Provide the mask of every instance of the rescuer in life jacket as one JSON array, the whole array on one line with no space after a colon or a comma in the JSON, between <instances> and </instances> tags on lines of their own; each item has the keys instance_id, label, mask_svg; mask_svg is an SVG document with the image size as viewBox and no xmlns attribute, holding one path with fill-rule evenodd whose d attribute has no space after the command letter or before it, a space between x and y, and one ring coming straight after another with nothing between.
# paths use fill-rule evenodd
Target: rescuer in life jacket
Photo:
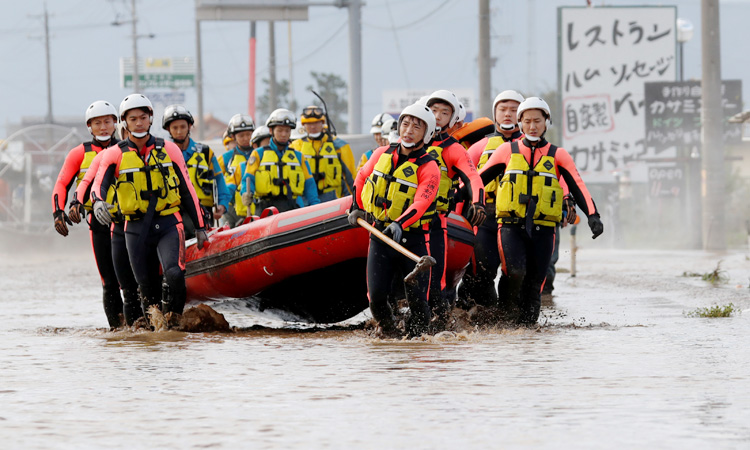
<instances>
[{"instance_id":1,"label":"rescuer in life jacket","mask_svg":"<svg viewBox=\"0 0 750 450\"><path fill-rule=\"evenodd\" d=\"M122 312L126 323L129 327L134 324L136 320L143 316L138 290L138 285L131 267L125 239L124 225L125 219L119 211L114 185L108 189L106 202L114 206L110 211L113 217L111 228L111 249L113 268L122 291ZM69 211L69 217L73 222L79 223L84 211L83 205L76 199L85 199L86 202L90 202L91 187L95 179L102 161L111 156L106 156L112 152L120 152L120 146L113 145L98 153L91 162L88 170L76 189ZM117 128L119 135L127 139L127 135L120 123ZM159 265L156 260L154 270L159 271ZM91 221L99 223L93 216L89 215Z\"/></svg>"},{"instance_id":2,"label":"rescuer in life jacket","mask_svg":"<svg viewBox=\"0 0 750 450\"><path fill-rule=\"evenodd\" d=\"M230 119L228 127L228 134L235 140L236 144L234 149L223 156L226 169L225 172L225 180L231 197L229 212L226 218L226 223L230 223L230 227L234 227L242 223L248 214L247 207L243 204L241 196L241 186L244 166L251 154L253 150L251 143L251 138L255 129L255 125L252 117L245 114L236 114Z\"/></svg>"},{"instance_id":3,"label":"rescuer in life jacket","mask_svg":"<svg viewBox=\"0 0 750 450\"><path fill-rule=\"evenodd\" d=\"M498 243L503 273L507 278L507 287L498 288L500 307L508 320L527 325L535 324L540 314L541 293L556 238L556 225L561 222L563 209L567 207L559 180L563 178L579 207L588 218L588 223L595 239L604 231L596 206L579 174L572 158L566 150L552 145L543 138L550 123L550 109L545 101L537 97L526 98L518 107L517 116L524 139L504 143L495 151L479 173L486 185L500 177L495 193L496 215L499 226Z\"/></svg>"},{"instance_id":4,"label":"rescuer in life jacket","mask_svg":"<svg viewBox=\"0 0 750 450\"><path fill-rule=\"evenodd\" d=\"M440 168L433 158L427 154L426 148L434 135L436 126L434 114L423 104L413 104L405 108L399 117L400 143L378 148L357 175L351 210L348 217L350 224L357 227L357 219L369 217L374 221L374 226L410 251L418 255L432 255L429 239L429 229L435 213L435 202L440 182ZM399 337L401 333L396 324L388 298L394 276L403 277L414 270L416 263L371 235L367 263L367 277L368 293L372 315L378 323L378 334L382 337ZM430 318L429 296L430 270L418 273L414 284L405 284L405 292L411 314L406 324L408 336L416 338L427 331Z\"/></svg>"},{"instance_id":5,"label":"rescuer in life jacket","mask_svg":"<svg viewBox=\"0 0 750 450\"><path fill-rule=\"evenodd\" d=\"M431 253L438 263L433 267L430 288L430 301L435 316L434 327L438 331L446 326L451 301L446 294L445 266L447 247L447 216L455 207L455 201L465 199L464 214L473 228L479 226L485 221L484 194L484 185L466 151L449 133L458 121L460 113L460 102L453 92L445 90L434 91L428 98L426 104L434 114L438 131L425 152L436 160L441 170L441 177L436 202L436 214L431 224L430 233ZM459 181L463 184L462 193L458 193Z\"/></svg>"},{"instance_id":6,"label":"rescuer in life jacket","mask_svg":"<svg viewBox=\"0 0 750 450\"><path fill-rule=\"evenodd\" d=\"M91 190L95 218L106 226L113 220L109 210L113 207L105 200L110 186L115 185L118 208L125 218L125 238L131 266L139 287L142 306L145 314L151 305L158 305L160 300L163 313L182 313L186 298L185 275L185 240L180 208L189 215L196 227L197 246L200 250L208 240L198 198L192 184L181 152L177 145L151 135L150 130L153 119L153 108L150 101L144 95L135 93L125 97L120 106L119 112L120 120L126 122L129 138L118 143L119 152L107 152L100 166ZM166 286L164 295L157 263L161 264Z\"/></svg>"},{"instance_id":7,"label":"rescuer in life jacket","mask_svg":"<svg viewBox=\"0 0 750 450\"><path fill-rule=\"evenodd\" d=\"M114 136L117 123L117 111L113 105L100 99L92 103L85 111L85 122L93 139L83 143L70 150L59 173L53 190L52 201L55 230L63 236L67 236L69 231L67 226L73 223L65 213L68 192L74 181L79 184L86 174L95 156L118 141ZM120 314L123 308L119 285L112 262L111 238L109 227L100 224L89 215L88 222L92 246L103 289L103 305L110 328L120 327ZM79 222L84 210L91 211L91 202L86 200L82 203L74 196L70 207L75 209L75 223Z\"/></svg>"},{"instance_id":8,"label":"rescuer in life jacket","mask_svg":"<svg viewBox=\"0 0 750 450\"><path fill-rule=\"evenodd\" d=\"M318 189L318 197L322 203L350 194L353 183L354 163L354 157L349 144L334 135L325 127L326 121L323 109L315 105L304 108L301 117L301 121L307 135L292 142L289 147L301 152L308 164Z\"/></svg>"},{"instance_id":9,"label":"rescuer in life jacket","mask_svg":"<svg viewBox=\"0 0 750 450\"><path fill-rule=\"evenodd\" d=\"M476 244L471 264L467 269L458 290L459 305L468 309L475 304L489 306L497 304L498 294L496 290L495 279L501 262L497 243L498 231L495 213L495 192L497 188L497 180L492 180L485 187L485 196L487 220L476 229ZM518 125L517 113L518 107L525 98L519 93L513 90L506 90L496 96L493 103L494 132L471 146L468 151L469 157L476 163L479 170L484 166L492 155L502 143L518 140L523 136Z\"/></svg>"},{"instance_id":10,"label":"rescuer in life jacket","mask_svg":"<svg viewBox=\"0 0 750 450\"><path fill-rule=\"evenodd\" d=\"M254 150L267 146L270 142L272 136L269 128L264 125L255 129L251 137L251 144ZM257 213L257 204L253 196L247 188L247 184L248 178L243 176L241 191L242 202L246 206L248 213L248 217ZM241 168L242 173L245 174L247 169L245 164Z\"/></svg>"},{"instance_id":11,"label":"rescuer in life jacket","mask_svg":"<svg viewBox=\"0 0 750 450\"><path fill-rule=\"evenodd\" d=\"M272 206L277 208L279 212L286 211L300 207L299 197L304 197L306 205L313 205L321 203L317 195L318 189L307 162L300 152L293 149L289 146L289 138L292 130L296 125L296 119L293 113L286 109L277 109L271 113L266 122L266 126L271 130L272 138L268 145L254 150L248 160L244 175L245 179L244 186L251 196L245 196L246 200L257 201L257 210L261 211Z\"/></svg>"},{"instance_id":12,"label":"rescuer in life jacket","mask_svg":"<svg viewBox=\"0 0 750 450\"><path fill-rule=\"evenodd\" d=\"M219 220L228 209L230 197L219 163L211 148L207 145L195 142L190 136L190 131L194 124L194 119L191 113L182 105L170 105L165 108L161 127L168 132L173 141L181 150L187 167L189 176L199 200L204 218L204 222L207 226L215 220ZM195 226L188 216L183 215L183 222L186 240L195 237Z\"/></svg>"},{"instance_id":13,"label":"rescuer in life jacket","mask_svg":"<svg viewBox=\"0 0 750 450\"><path fill-rule=\"evenodd\" d=\"M388 139L388 134L384 133L383 129L384 123L393 121L395 125L395 121L391 115L386 113L379 113L372 119L370 133L373 137L377 148L383 146L388 146L390 143ZM369 150L363 153L357 166L356 171L359 171L369 159L372 155L375 149Z\"/></svg>"}]
</instances>

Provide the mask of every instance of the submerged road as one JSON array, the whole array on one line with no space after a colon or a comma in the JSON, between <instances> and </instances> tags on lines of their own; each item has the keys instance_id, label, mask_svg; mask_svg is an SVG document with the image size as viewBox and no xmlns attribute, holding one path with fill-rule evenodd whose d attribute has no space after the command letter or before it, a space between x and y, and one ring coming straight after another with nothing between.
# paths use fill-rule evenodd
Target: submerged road
<instances>
[{"instance_id":1,"label":"submerged road","mask_svg":"<svg viewBox=\"0 0 750 450\"><path fill-rule=\"evenodd\" d=\"M466 331L457 335L414 341L378 341L360 330L303 332L296 326L250 312L238 303L217 306L231 325L246 328L256 324L271 327L228 334L191 334L176 332L106 331L94 261L86 252L67 255L9 253L0 247L0 303L4 312L0 330L0 434L4 448L92 447L135 448L247 447L254 448L448 448L750 448L750 300L748 251L737 251L719 255L701 252L580 250L576 279L560 272L552 301L545 303L539 328ZM731 303L737 312L732 317L712 319L687 316L697 308ZM697 277L682 274L712 272L719 260L728 280L715 287ZM563 250L558 268L569 265L569 254Z\"/></svg>"}]
</instances>

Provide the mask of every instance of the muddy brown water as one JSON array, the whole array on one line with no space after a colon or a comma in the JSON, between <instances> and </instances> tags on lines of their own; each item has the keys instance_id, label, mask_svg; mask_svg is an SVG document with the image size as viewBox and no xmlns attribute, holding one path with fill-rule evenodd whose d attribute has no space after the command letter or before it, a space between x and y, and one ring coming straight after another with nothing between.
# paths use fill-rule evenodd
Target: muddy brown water
<instances>
[{"instance_id":1,"label":"muddy brown water","mask_svg":"<svg viewBox=\"0 0 750 450\"><path fill-rule=\"evenodd\" d=\"M585 250L578 254L578 277L560 273L554 298L544 308L541 327L535 329L471 330L455 335L416 341L375 340L362 331L316 331L247 310L244 305L231 303L215 306L239 332L229 334L128 331L106 332L97 277L91 256L85 253L64 256L10 253L0 250L0 420L3 448L454 448L750 448L750 307L748 283L750 265L744 251L720 255L697 252ZM731 303L742 313L723 319L690 318L684 314L698 307ZM730 282L714 288L696 278L681 276L684 271L708 272L720 258ZM561 268L570 260L563 251Z\"/></svg>"}]
</instances>

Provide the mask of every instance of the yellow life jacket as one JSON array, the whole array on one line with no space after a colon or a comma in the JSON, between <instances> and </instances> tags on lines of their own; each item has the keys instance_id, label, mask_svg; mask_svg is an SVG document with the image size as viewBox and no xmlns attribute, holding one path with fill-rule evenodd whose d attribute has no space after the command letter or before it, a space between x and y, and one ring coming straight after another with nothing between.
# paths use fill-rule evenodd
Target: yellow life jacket
<instances>
[{"instance_id":1,"label":"yellow life jacket","mask_svg":"<svg viewBox=\"0 0 750 450\"><path fill-rule=\"evenodd\" d=\"M436 160L441 170L441 177L437 196L436 197L436 210L441 213L449 211L450 206L450 198L451 190L458 187L458 180L454 180L449 177L447 165L442 156L444 149L450 145L456 142L454 138L449 138L442 142L441 144L429 147L426 152Z\"/></svg>"},{"instance_id":2,"label":"yellow life jacket","mask_svg":"<svg viewBox=\"0 0 750 450\"><path fill-rule=\"evenodd\" d=\"M267 197L288 196L295 198L303 194L305 185L305 172L302 165L305 163L298 152L290 148L286 148L279 159L277 152L269 147L264 147L258 150L261 155L260 165L255 173L255 195L259 198Z\"/></svg>"},{"instance_id":3,"label":"yellow life jacket","mask_svg":"<svg viewBox=\"0 0 750 450\"><path fill-rule=\"evenodd\" d=\"M213 178L214 174L211 167L211 163L208 159L208 147L205 147L201 144L195 143L195 150L191 156L186 162L187 170L191 181L193 185L200 204L209 208L214 206L214 201L213 192L214 182Z\"/></svg>"},{"instance_id":4,"label":"yellow life jacket","mask_svg":"<svg viewBox=\"0 0 750 450\"><path fill-rule=\"evenodd\" d=\"M226 183L236 186L233 202L232 201L236 214L243 217L247 215L247 208L242 201L241 194L241 186L243 170L242 169L243 164L246 164L247 158L242 151L237 148L235 148L233 155L227 166L227 173L225 177ZM240 174L238 182L237 178L237 174Z\"/></svg>"},{"instance_id":5,"label":"yellow life jacket","mask_svg":"<svg viewBox=\"0 0 750 450\"><path fill-rule=\"evenodd\" d=\"M482 168L487 163L489 159L501 144L507 142L503 136L491 136L489 139L481 156L477 165L478 170ZM486 201L487 203L491 203L495 201L495 193L498 187L497 178L485 185Z\"/></svg>"},{"instance_id":6,"label":"yellow life jacket","mask_svg":"<svg viewBox=\"0 0 750 450\"><path fill-rule=\"evenodd\" d=\"M76 178L76 186L78 186L86 175L92 162L98 153L94 149L93 145L89 142L83 142L83 160L81 163L81 167L78 171L78 174ZM110 200L115 201L114 194L114 187L110 186L107 192L107 203L114 205ZM93 211L93 207L90 196L83 205L86 210Z\"/></svg>"},{"instance_id":7,"label":"yellow life jacket","mask_svg":"<svg viewBox=\"0 0 750 450\"><path fill-rule=\"evenodd\" d=\"M312 175L317 184L318 193L324 193L336 190L338 198L341 196L342 176L343 171L341 162L338 154L332 142L329 141L323 142L320 149L316 151L313 143L309 138L301 139L301 144L299 150L309 164Z\"/></svg>"},{"instance_id":8,"label":"yellow life jacket","mask_svg":"<svg viewBox=\"0 0 750 450\"><path fill-rule=\"evenodd\" d=\"M375 220L382 222L386 226L395 221L403 214L414 201L418 185L417 172L420 166L434 160L426 152L411 157L400 165L394 171L393 156L398 150L398 144L394 144L380 156L372 172L365 182L361 196L365 211L371 214ZM405 229L410 230L422 228L431 221L435 213L436 203L435 200L422 217Z\"/></svg>"},{"instance_id":9,"label":"yellow life jacket","mask_svg":"<svg viewBox=\"0 0 750 450\"><path fill-rule=\"evenodd\" d=\"M563 191L557 178L555 160L556 146L550 145L547 156L542 156L532 171L525 157L520 153L518 141L513 141L511 145L511 156L507 167L496 191L496 215L499 223L507 222L509 218L525 219L528 205L533 201L537 203L533 215L533 222L538 225L554 226L562 220Z\"/></svg>"},{"instance_id":10,"label":"yellow life jacket","mask_svg":"<svg viewBox=\"0 0 750 450\"><path fill-rule=\"evenodd\" d=\"M138 152L130 149L127 145L127 141L123 141L117 144L123 152L119 167L119 175L116 185L117 197L120 210L127 220L137 219L147 212L150 199L156 199L155 211L164 216L178 212L181 201L179 191L179 179L176 174L173 163L168 154L164 149L164 140L156 137L155 147L149 152L146 164Z\"/></svg>"}]
</instances>

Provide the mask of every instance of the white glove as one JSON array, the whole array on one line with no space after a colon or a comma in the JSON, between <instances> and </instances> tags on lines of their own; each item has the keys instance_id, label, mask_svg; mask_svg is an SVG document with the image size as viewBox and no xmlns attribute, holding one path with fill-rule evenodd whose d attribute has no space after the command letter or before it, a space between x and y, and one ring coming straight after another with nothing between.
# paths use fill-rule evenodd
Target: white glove
<instances>
[{"instance_id":1,"label":"white glove","mask_svg":"<svg viewBox=\"0 0 750 450\"><path fill-rule=\"evenodd\" d=\"M114 206L102 200L98 200L94 203L93 208L94 214L99 223L105 226L111 225L112 219L109 210Z\"/></svg>"}]
</instances>

